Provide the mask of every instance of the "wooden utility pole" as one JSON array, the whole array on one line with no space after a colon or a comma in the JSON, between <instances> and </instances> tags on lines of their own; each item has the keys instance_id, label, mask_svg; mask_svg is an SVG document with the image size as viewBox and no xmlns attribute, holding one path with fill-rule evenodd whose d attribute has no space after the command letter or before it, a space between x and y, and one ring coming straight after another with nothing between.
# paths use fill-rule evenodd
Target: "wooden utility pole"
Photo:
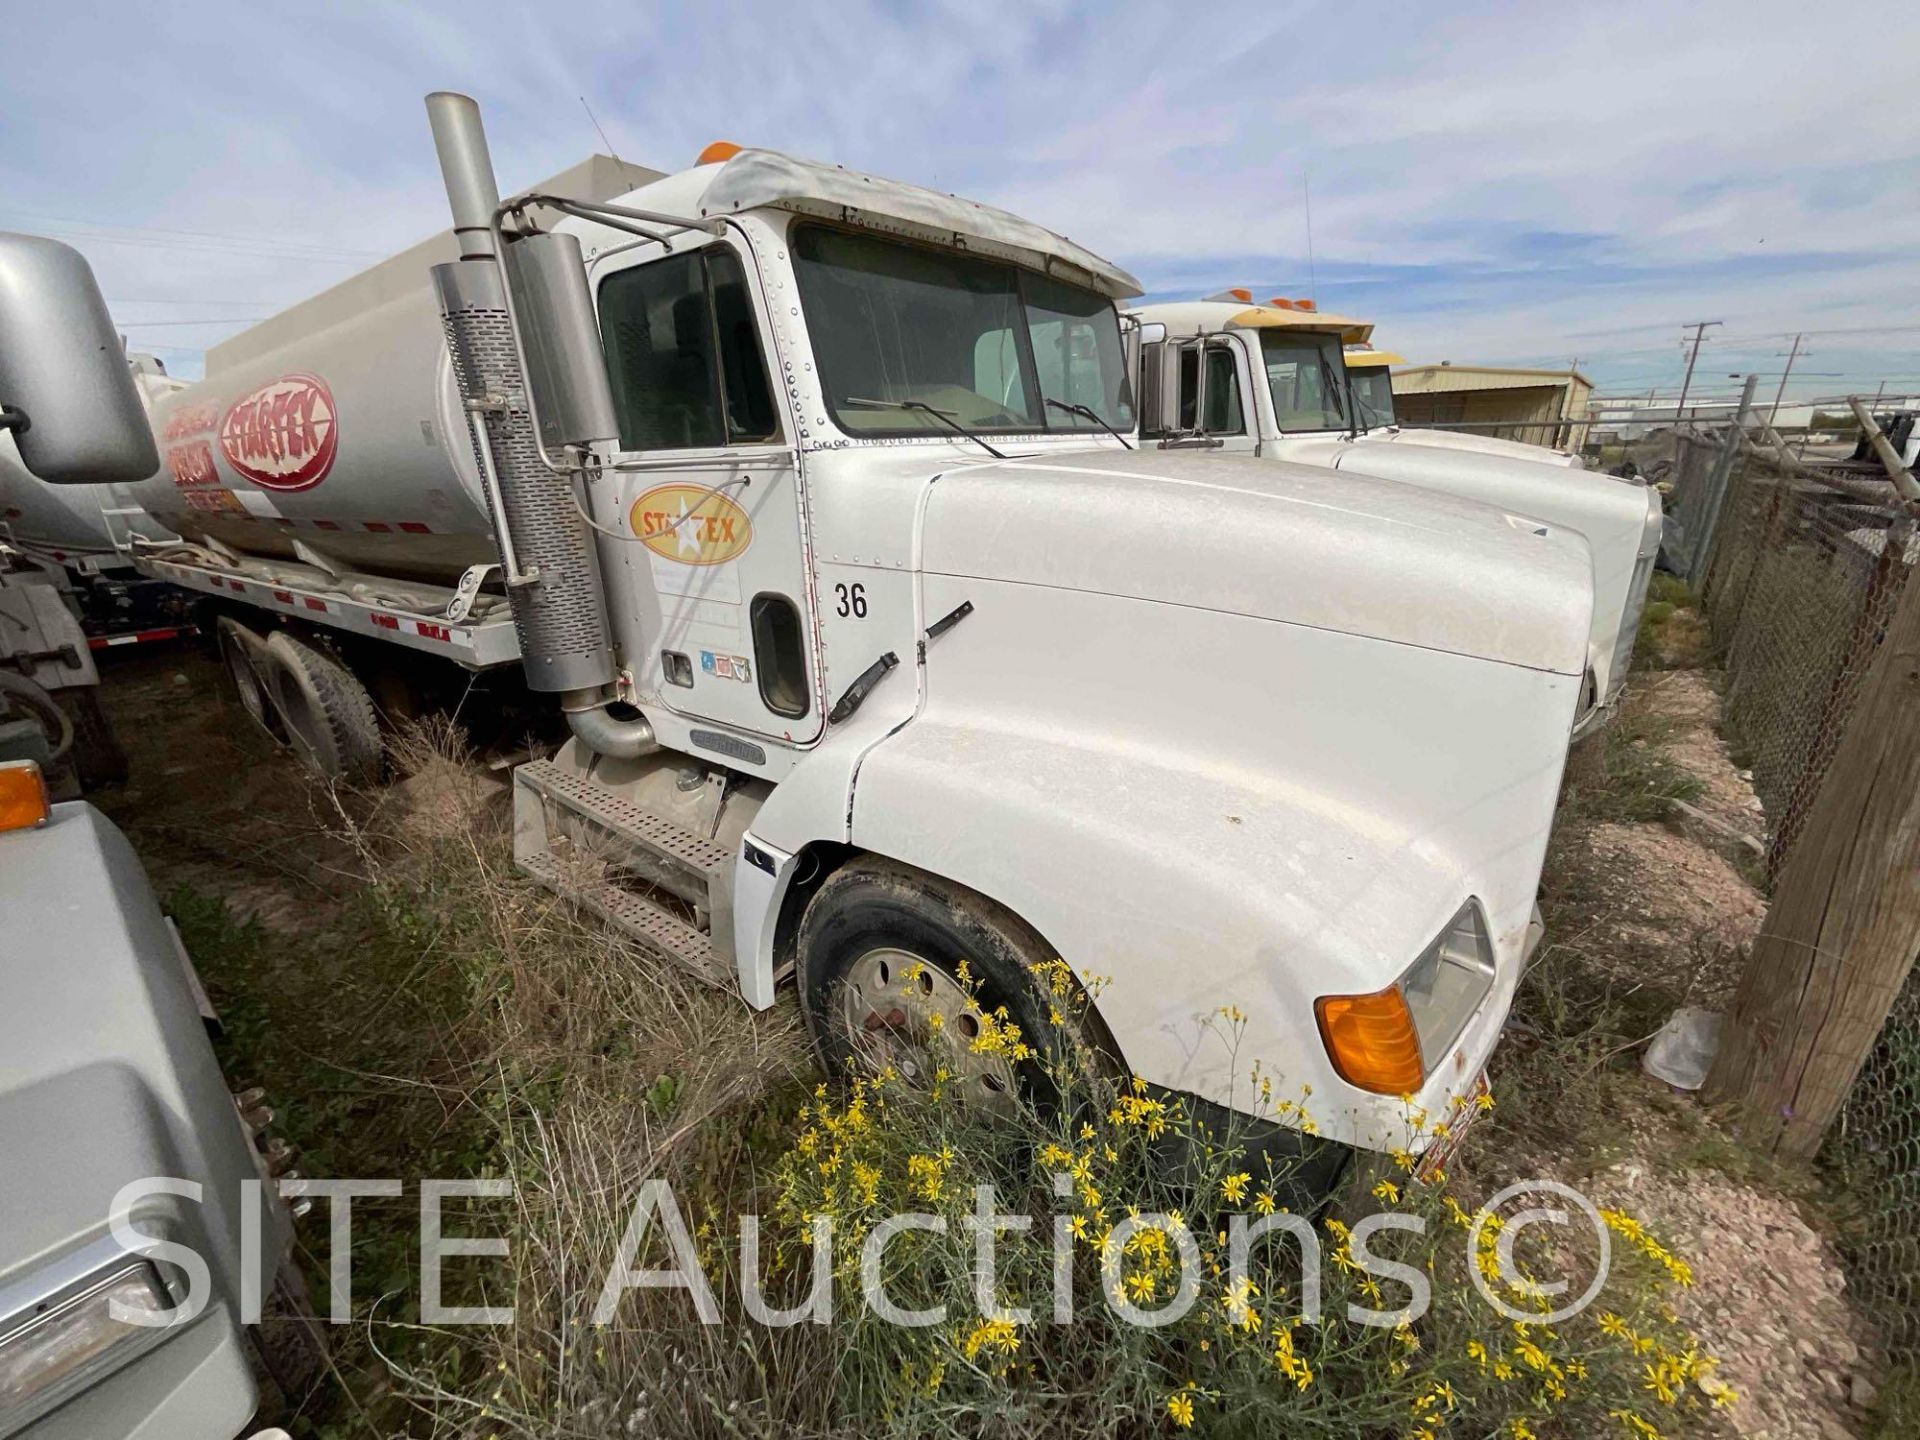
<instances>
[{"instance_id":1,"label":"wooden utility pole","mask_svg":"<svg viewBox=\"0 0 1920 1440\"><path fill-rule=\"evenodd\" d=\"M1784 396L1785 390L1801 345L1805 335L1796 333L1793 339L1792 347L1786 358L1787 362L1781 376L1780 382L1768 419L1769 427L1777 423L1777 414Z\"/></svg>"},{"instance_id":2,"label":"wooden utility pole","mask_svg":"<svg viewBox=\"0 0 1920 1440\"><path fill-rule=\"evenodd\" d=\"M1835 754L1780 876L1776 892L1725 1026L1722 1045L1705 1087L1708 1099L1737 1106L1745 1138L1764 1149L1804 1158L1815 1153L1880 1033L1920 951L1920 583L1908 577L1868 667ZM1912 524L1903 518L1888 535L1889 547L1902 546Z\"/></svg>"},{"instance_id":3,"label":"wooden utility pole","mask_svg":"<svg viewBox=\"0 0 1920 1440\"><path fill-rule=\"evenodd\" d=\"M1676 429L1685 422L1685 407L1695 366L1706 328L1721 325L1721 321L1692 322L1694 335L1682 387L1676 408L1675 425Z\"/></svg>"}]
</instances>

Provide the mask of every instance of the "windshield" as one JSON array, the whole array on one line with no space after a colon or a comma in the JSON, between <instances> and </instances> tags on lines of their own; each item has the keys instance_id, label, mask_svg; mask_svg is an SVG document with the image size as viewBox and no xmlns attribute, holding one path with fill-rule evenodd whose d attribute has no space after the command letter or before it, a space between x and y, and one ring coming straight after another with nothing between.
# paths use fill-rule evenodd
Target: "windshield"
<instances>
[{"instance_id":1,"label":"windshield","mask_svg":"<svg viewBox=\"0 0 1920 1440\"><path fill-rule=\"evenodd\" d=\"M1260 331L1262 353L1279 429L1283 431L1347 429L1344 358L1339 338L1331 334L1270 328Z\"/></svg>"},{"instance_id":2,"label":"windshield","mask_svg":"<svg viewBox=\"0 0 1920 1440\"><path fill-rule=\"evenodd\" d=\"M798 286L829 407L841 429L856 435L951 435L939 418L902 407L904 401L927 406L968 431L1100 431L1100 421L1045 404L1085 405L1116 431L1132 430L1133 404L1114 306L1106 297L1005 263L813 225L797 229L792 242Z\"/></svg>"},{"instance_id":3,"label":"windshield","mask_svg":"<svg viewBox=\"0 0 1920 1440\"><path fill-rule=\"evenodd\" d=\"M1390 370L1384 366L1348 370L1357 423L1364 428L1396 425Z\"/></svg>"}]
</instances>

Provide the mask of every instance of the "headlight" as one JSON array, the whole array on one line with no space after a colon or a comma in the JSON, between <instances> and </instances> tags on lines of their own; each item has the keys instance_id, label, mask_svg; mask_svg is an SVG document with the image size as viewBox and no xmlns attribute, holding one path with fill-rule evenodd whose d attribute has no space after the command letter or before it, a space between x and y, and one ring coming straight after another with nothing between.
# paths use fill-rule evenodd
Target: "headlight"
<instances>
[{"instance_id":1,"label":"headlight","mask_svg":"<svg viewBox=\"0 0 1920 1440\"><path fill-rule=\"evenodd\" d=\"M1336 1071L1355 1087L1382 1094L1407 1094L1419 1089L1436 1064L1455 1043L1491 988L1495 974L1493 950L1479 903L1471 899L1393 985L1367 995L1321 996L1315 1007L1323 1041Z\"/></svg>"},{"instance_id":2,"label":"headlight","mask_svg":"<svg viewBox=\"0 0 1920 1440\"><path fill-rule=\"evenodd\" d=\"M159 1315L176 1304L156 1267L145 1259L116 1250L117 1261L64 1284L54 1280L37 1298L0 1315L0 1418L0 1434L11 1433L14 1418L23 1421L88 1383L88 1377L115 1366L160 1339L165 1330L114 1319L113 1309Z\"/></svg>"},{"instance_id":3,"label":"headlight","mask_svg":"<svg viewBox=\"0 0 1920 1440\"><path fill-rule=\"evenodd\" d=\"M1419 1035L1423 1067L1430 1072L1457 1040L1493 985L1495 971L1493 952L1479 904L1471 899L1398 982Z\"/></svg>"}]
</instances>

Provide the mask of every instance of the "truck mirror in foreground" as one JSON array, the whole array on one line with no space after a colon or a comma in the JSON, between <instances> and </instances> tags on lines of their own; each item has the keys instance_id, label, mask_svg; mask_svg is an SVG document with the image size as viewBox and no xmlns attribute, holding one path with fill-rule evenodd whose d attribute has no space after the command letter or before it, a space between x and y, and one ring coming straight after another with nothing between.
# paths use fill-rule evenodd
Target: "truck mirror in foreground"
<instances>
[{"instance_id":1,"label":"truck mirror in foreground","mask_svg":"<svg viewBox=\"0 0 1920 1440\"><path fill-rule=\"evenodd\" d=\"M132 482L154 474L159 464L156 447L120 341L89 265L75 249L44 237L0 232L0 407L0 428L10 429L26 467L40 479L54 483Z\"/></svg>"}]
</instances>

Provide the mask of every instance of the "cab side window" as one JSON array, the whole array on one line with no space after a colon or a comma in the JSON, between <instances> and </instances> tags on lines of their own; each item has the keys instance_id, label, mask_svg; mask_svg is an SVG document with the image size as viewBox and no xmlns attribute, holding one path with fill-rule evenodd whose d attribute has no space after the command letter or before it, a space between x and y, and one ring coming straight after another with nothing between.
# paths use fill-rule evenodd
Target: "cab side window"
<instances>
[{"instance_id":1,"label":"cab side window","mask_svg":"<svg viewBox=\"0 0 1920 1440\"><path fill-rule=\"evenodd\" d=\"M669 257L611 275L600 285L599 302L603 348L619 423L621 448L634 451L711 447L776 437L778 426L745 276L738 258L724 247Z\"/></svg>"},{"instance_id":2,"label":"cab side window","mask_svg":"<svg viewBox=\"0 0 1920 1440\"><path fill-rule=\"evenodd\" d=\"M1245 428L1237 371L1232 352L1224 345L1215 344L1205 348L1206 386L1204 429L1207 434L1241 434ZM1182 430L1195 431L1199 396L1200 351L1198 346L1187 346L1180 351L1178 422Z\"/></svg>"}]
</instances>

